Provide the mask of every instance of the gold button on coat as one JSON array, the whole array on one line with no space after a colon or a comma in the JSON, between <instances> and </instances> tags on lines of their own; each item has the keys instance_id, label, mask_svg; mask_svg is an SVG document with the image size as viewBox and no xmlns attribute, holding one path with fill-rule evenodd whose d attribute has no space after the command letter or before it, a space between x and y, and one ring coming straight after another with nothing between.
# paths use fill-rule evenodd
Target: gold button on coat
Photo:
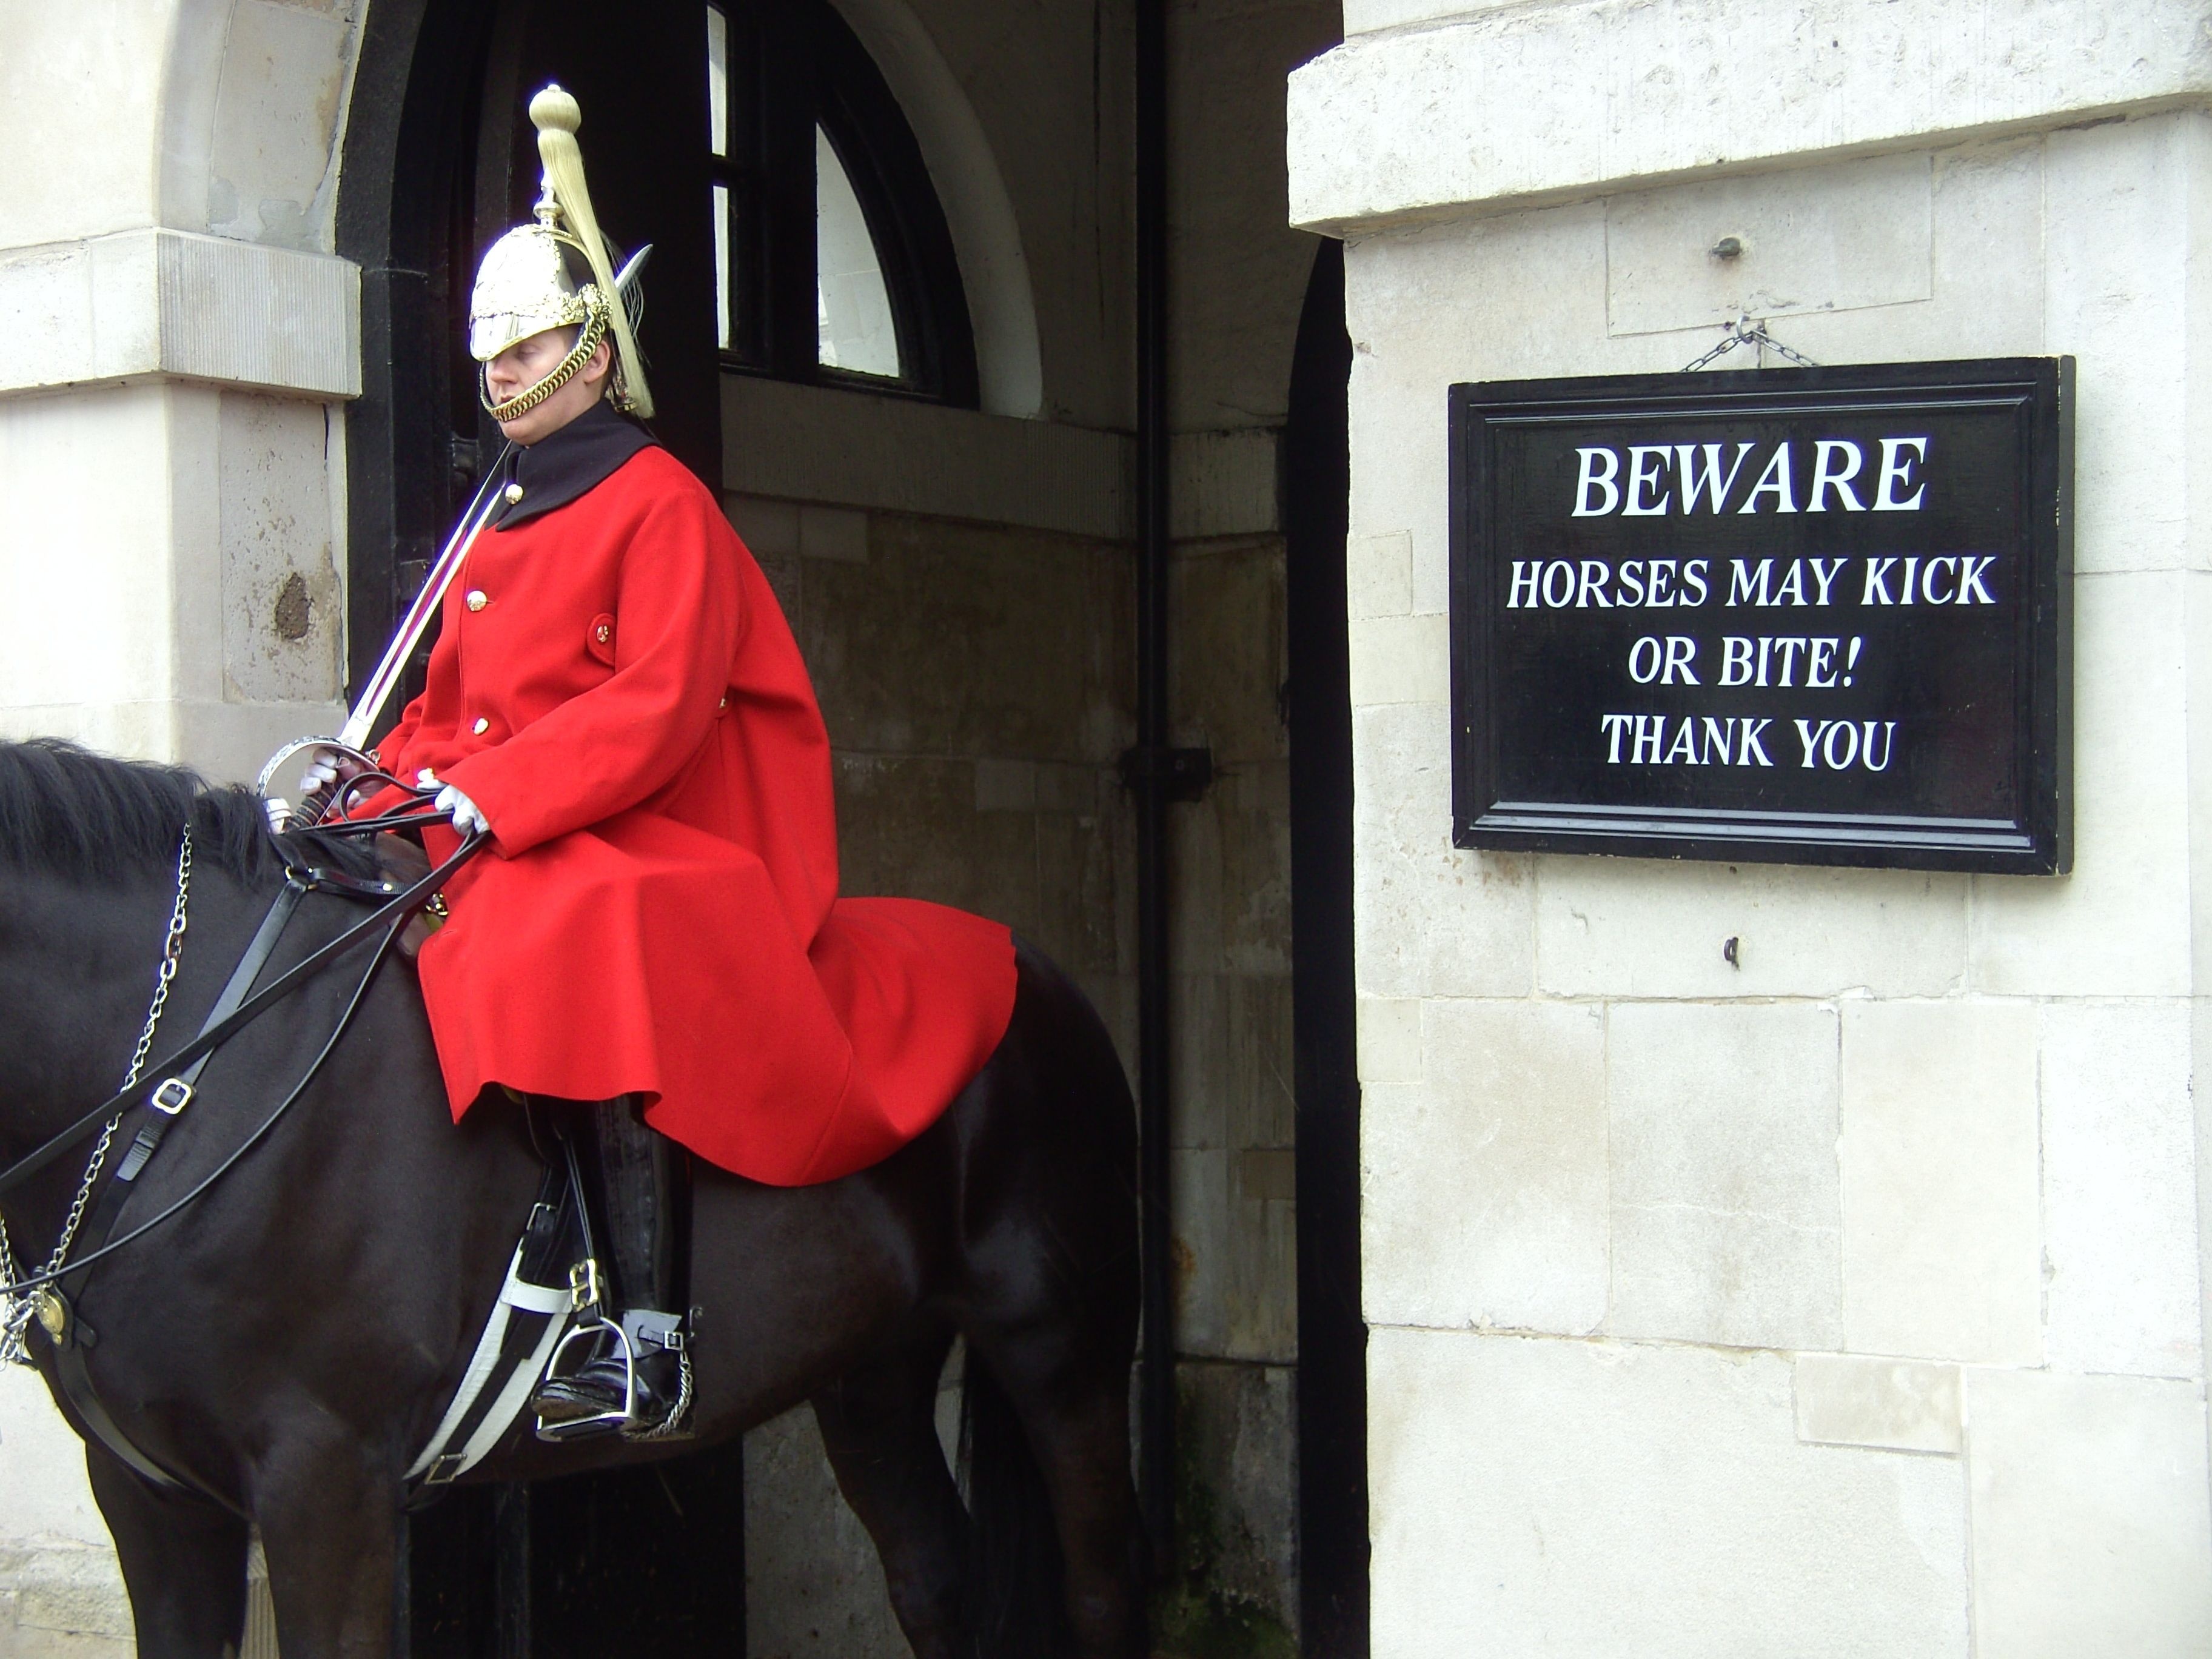
<instances>
[{"instance_id":1,"label":"gold button on coat","mask_svg":"<svg viewBox=\"0 0 2212 1659\"><path fill-rule=\"evenodd\" d=\"M481 611L489 603L488 596L480 590L471 590L465 596L465 605L471 611Z\"/></svg>"},{"instance_id":2,"label":"gold button on coat","mask_svg":"<svg viewBox=\"0 0 2212 1659\"><path fill-rule=\"evenodd\" d=\"M489 721L487 718L480 717L474 722L472 728L473 732L480 736L489 731Z\"/></svg>"},{"instance_id":3,"label":"gold button on coat","mask_svg":"<svg viewBox=\"0 0 2212 1659\"><path fill-rule=\"evenodd\" d=\"M523 487L518 483L510 483L504 489L504 499L511 505L518 502L522 499L525 493Z\"/></svg>"}]
</instances>

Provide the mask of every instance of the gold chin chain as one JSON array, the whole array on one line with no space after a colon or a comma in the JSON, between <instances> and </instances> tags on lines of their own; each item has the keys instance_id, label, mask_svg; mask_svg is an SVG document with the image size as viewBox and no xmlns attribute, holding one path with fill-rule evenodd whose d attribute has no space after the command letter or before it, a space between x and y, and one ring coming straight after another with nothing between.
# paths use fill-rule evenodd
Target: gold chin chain
<instances>
[{"instance_id":1,"label":"gold chin chain","mask_svg":"<svg viewBox=\"0 0 2212 1659\"><path fill-rule=\"evenodd\" d=\"M480 368L480 395L483 406L495 420L506 423L530 411L556 393L581 370L606 335L608 313L604 305L594 307L577 342L556 368L538 382L504 403L493 401L485 371Z\"/></svg>"},{"instance_id":2,"label":"gold chin chain","mask_svg":"<svg viewBox=\"0 0 2212 1659\"><path fill-rule=\"evenodd\" d=\"M60 1298L47 1284L23 1292L15 1289L24 1275L14 1255L3 1219L0 1219L0 1363L32 1364L22 1340L34 1313L51 1336L58 1337L65 1316ZM188 921L188 901L193 856L191 831L188 823L181 836L176 873L176 896L169 921L155 993L122 1087L126 1091L136 1085L146 1064L179 962ZM64 1267L123 1117L120 1114L107 1121L93 1150L58 1241L40 1276L50 1279Z\"/></svg>"}]
</instances>

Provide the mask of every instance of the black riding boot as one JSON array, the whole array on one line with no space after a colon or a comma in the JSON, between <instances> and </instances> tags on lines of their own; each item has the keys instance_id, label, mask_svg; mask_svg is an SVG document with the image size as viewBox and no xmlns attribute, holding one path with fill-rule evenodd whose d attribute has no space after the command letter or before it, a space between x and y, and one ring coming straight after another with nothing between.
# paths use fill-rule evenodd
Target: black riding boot
<instances>
[{"instance_id":1,"label":"black riding boot","mask_svg":"<svg viewBox=\"0 0 2212 1659\"><path fill-rule=\"evenodd\" d=\"M625 1431L634 1433L665 1425L678 1406L682 1391L682 1355L664 1339L680 1344L683 1326L676 1281L679 1153L670 1141L640 1121L635 1097L589 1105L570 1117L590 1197L608 1317L629 1335L635 1357L635 1403ZM543 1383L533 1403L542 1424L550 1426L625 1411L629 1377L620 1346L610 1335L582 1368Z\"/></svg>"}]
</instances>

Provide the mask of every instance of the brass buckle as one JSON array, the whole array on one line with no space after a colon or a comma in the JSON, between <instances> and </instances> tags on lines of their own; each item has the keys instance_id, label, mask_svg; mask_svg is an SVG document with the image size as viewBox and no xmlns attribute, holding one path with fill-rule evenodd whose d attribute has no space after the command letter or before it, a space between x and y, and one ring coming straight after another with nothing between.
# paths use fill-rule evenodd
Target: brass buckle
<instances>
[{"instance_id":1,"label":"brass buckle","mask_svg":"<svg viewBox=\"0 0 2212 1659\"><path fill-rule=\"evenodd\" d=\"M179 1078L172 1077L161 1083L148 1097L147 1106L173 1118L181 1113L194 1097L196 1091L192 1085Z\"/></svg>"},{"instance_id":2,"label":"brass buckle","mask_svg":"<svg viewBox=\"0 0 2212 1659\"><path fill-rule=\"evenodd\" d=\"M572 1310L579 1311L599 1304L603 1300L604 1288L595 1258L588 1258L570 1267L569 1279Z\"/></svg>"}]
</instances>

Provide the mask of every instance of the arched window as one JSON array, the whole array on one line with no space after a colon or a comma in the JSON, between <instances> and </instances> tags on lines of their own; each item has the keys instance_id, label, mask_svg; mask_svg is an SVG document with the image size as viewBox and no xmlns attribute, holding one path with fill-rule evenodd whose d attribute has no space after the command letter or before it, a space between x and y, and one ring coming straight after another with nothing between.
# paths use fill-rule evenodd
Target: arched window
<instances>
[{"instance_id":1,"label":"arched window","mask_svg":"<svg viewBox=\"0 0 2212 1659\"><path fill-rule=\"evenodd\" d=\"M726 367L782 379L846 385L973 406L977 399L973 336L950 235L913 134L872 60L825 0L716 0L705 7L712 221L717 282L716 334Z\"/></svg>"}]
</instances>

